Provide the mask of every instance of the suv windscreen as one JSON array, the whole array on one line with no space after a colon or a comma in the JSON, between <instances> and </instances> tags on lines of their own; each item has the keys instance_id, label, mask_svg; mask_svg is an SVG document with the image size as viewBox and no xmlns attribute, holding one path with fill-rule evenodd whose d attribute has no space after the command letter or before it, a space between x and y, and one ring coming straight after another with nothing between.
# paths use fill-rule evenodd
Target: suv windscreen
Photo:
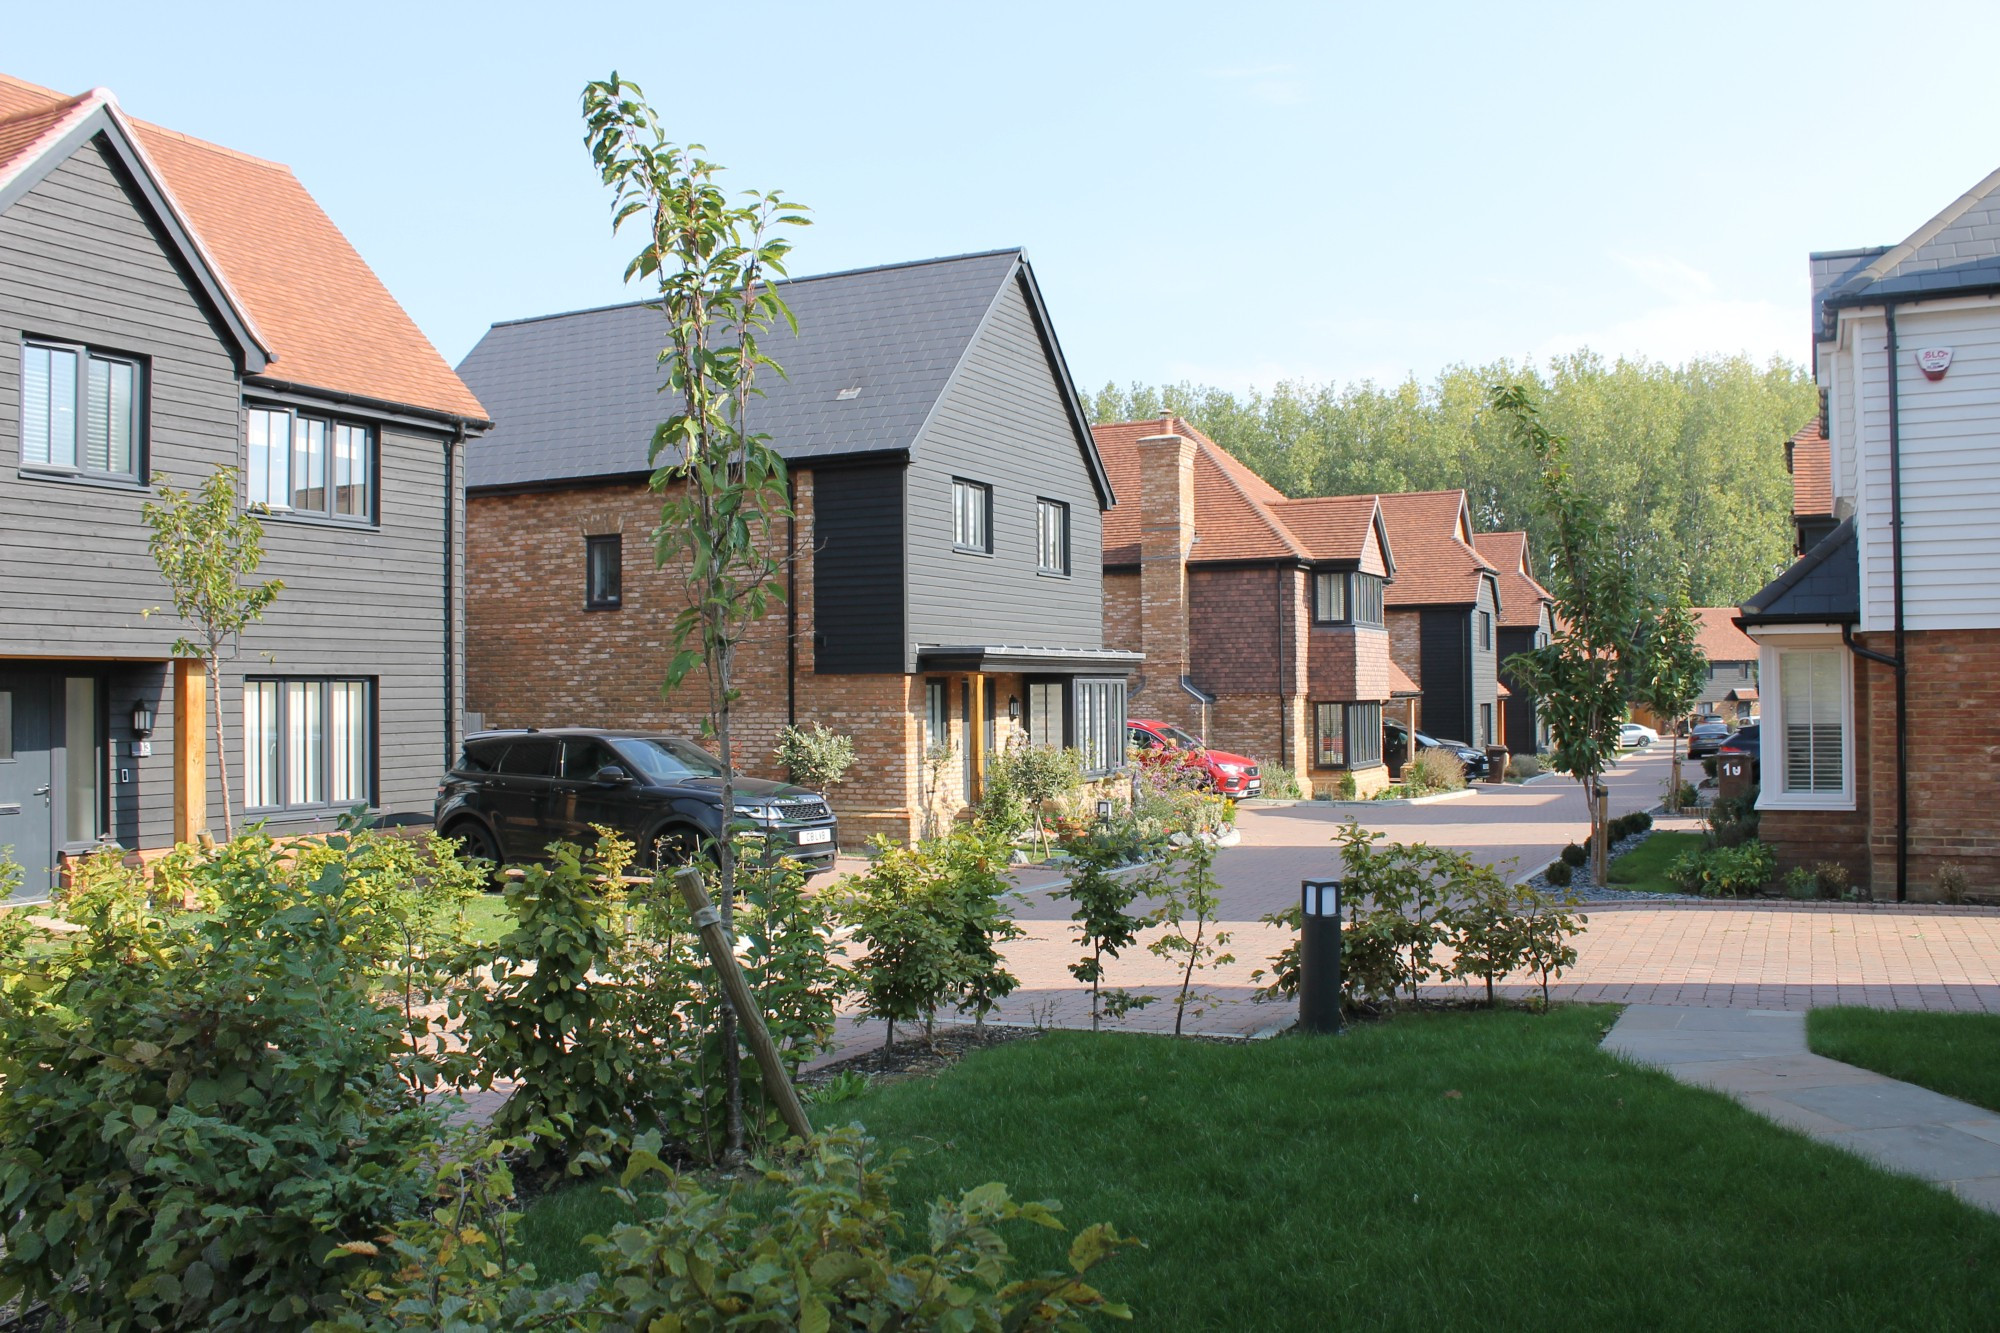
<instances>
[{"instance_id":1,"label":"suv windscreen","mask_svg":"<svg viewBox=\"0 0 2000 1333\"><path fill-rule=\"evenodd\" d=\"M648 737L620 739L619 748L645 776L655 781L664 782L691 777L722 777L723 770L719 760L704 750L689 743L669 738Z\"/></svg>"},{"instance_id":2,"label":"suv windscreen","mask_svg":"<svg viewBox=\"0 0 2000 1333\"><path fill-rule=\"evenodd\" d=\"M571 739L564 741L560 776L565 779L587 781L593 779L598 771L607 766L620 763L612 751L603 742L586 739Z\"/></svg>"},{"instance_id":3,"label":"suv windscreen","mask_svg":"<svg viewBox=\"0 0 2000 1333\"><path fill-rule=\"evenodd\" d=\"M515 741L509 747L497 771L508 776L548 776L553 771L557 745L553 739Z\"/></svg>"}]
</instances>

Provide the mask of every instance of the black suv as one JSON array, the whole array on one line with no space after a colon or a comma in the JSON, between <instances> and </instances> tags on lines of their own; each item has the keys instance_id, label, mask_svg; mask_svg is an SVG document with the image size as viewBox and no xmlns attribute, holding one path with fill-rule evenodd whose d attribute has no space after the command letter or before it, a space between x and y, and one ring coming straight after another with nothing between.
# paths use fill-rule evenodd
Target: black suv
<instances>
[{"instance_id":1,"label":"black suv","mask_svg":"<svg viewBox=\"0 0 2000 1333\"><path fill-rule=\"evenodd\" d=\"M644 732L566 728L483 732L467 738L460 758L438 787L434 825L443 835L460 840L468 854L501 863L538 860L550 843L565 840L585 846L594 840L593 825L605 825L634 840L648 865L682 863L722 832L721 764L711 753L682 738ZM837 823L824 797L805 788L769 780L737 777L734 795L736 814L775 850L802 863L811 874L832 868L838 847Z\"/></svg>"}]
</instances>

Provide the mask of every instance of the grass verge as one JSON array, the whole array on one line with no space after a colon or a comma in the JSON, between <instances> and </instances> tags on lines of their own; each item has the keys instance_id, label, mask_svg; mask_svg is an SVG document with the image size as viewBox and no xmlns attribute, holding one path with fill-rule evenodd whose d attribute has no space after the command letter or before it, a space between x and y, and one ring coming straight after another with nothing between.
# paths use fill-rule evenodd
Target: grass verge
<instances>
[{"instance_id":1,"label":"grass verge","mask_svg":"<svg viewBox=\"0 0 2000 1333\"><path fill-rule=\"evenodd\" d=\"M851 1102L815 1109L823 1124L858 1120L884 1142L911 1150L896 1191L920 1234L923 1201L996 1179L1020 1197L1060 1199L1070 1228L1105 1219L1148 1243L1101 1271L1102 1286L1136 1308L1139 1328L1211 1329L1434 1328L1932 1328L1981 1326L2000 1297L2000 1219L1774 1126L1722 1097L1612 1059L1597 1048L1615 1009L1563 1006L1545 1017L1518 1012L1407 1015L1335 1038L1285 1038L1243 1046L1132 1035L1054 1034L977 1054L940 1076L879 1086ZM576 1272L575 1238L613 1222L609 1198L589 1186L541 1199L530 1214L526 1245L551 1278ZM1063 1236L1012 1235L1025 1270L1057 1267Z\"/></svg>"},{"instance_id":2,"label":"grass verge","mask_svg":"<svg viewBox=\"0 0 2000 1333\"><path fill-rule=\"evenodd\" d=\"M1613 886L1636 891L1666 893L1684 892L1666 879L1666 869L1683 853L1700 849L1705 838L1700 833L1677 831L1660 831L1652 834L1632 849L1611 862L1607 878Z\"/></svg>"},{"instance_id":3,"label":"grass verge","mask_svg":"<svg viewBox=\"0 0 2000 1333\"><path fill-rule=\"evenodd\" d=\"M2000 1015L1876 1010L1868 1007L1843 1006L1814 1009L1808 1015L1808 1042L1812 1052L1906 1081L2000 1113Z\"/></svg>"}]
</instances>

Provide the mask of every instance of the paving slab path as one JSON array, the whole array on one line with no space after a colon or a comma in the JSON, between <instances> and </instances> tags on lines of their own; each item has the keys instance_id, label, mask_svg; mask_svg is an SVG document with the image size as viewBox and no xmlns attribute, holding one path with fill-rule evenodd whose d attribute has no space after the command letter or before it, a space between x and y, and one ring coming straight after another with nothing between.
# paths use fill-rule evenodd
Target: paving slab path
<instances>
[{"instance_id":1,"label":"paving slab path","mask_svg":"<svg viewBox=\"0 0 2000 1333\"><path fill-rule=\"evenodd\" d=\"M1722 1092L1776 1123L1864 1157L1888 1169L1927 1180L1988 1211L2000 1213L2000 1115L1927 1089L1809 1052L1804 1012L1637 1004L1626 1008L1602 1044L1606 1051L1661 1069L1680 1081Z\"/></svg>"}]
</instances>

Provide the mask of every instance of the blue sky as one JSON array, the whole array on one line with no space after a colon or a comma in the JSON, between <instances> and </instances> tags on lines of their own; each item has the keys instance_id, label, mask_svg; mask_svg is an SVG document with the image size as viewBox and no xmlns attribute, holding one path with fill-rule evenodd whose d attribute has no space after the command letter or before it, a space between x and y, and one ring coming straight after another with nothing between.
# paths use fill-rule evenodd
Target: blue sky
<instances>
[{"instance_id":1,"label":"blue sky","mask_svg":"<svg viewBox=\"0 0 2000 1333\"><path fill-rule=\"evenodd\" d=\"M459 360L491 321L631 299L619 280L628 245L609 236L606 201L580 142L579 89L614 68L643 85L676 135L705 143L741 186L778 187L815 208L816 226L799 234L793 272L808 273L1019 244L1027 246L1078 383L1191 380L1229 387L1431 375L1448 364L1592 348L1675 361L1713 350L1805 356L1806 251L1896 241L2000 164L2000 81L1991 77L2000 7L1934 3L1906 11L1837 3L1634 6L1151 4L420 4L395 5L94 5L88 23L53 5L11 13L0 69L68 91L108 85L131 114L290 164L450 360Z\"/></svg>"}]
</instances>

